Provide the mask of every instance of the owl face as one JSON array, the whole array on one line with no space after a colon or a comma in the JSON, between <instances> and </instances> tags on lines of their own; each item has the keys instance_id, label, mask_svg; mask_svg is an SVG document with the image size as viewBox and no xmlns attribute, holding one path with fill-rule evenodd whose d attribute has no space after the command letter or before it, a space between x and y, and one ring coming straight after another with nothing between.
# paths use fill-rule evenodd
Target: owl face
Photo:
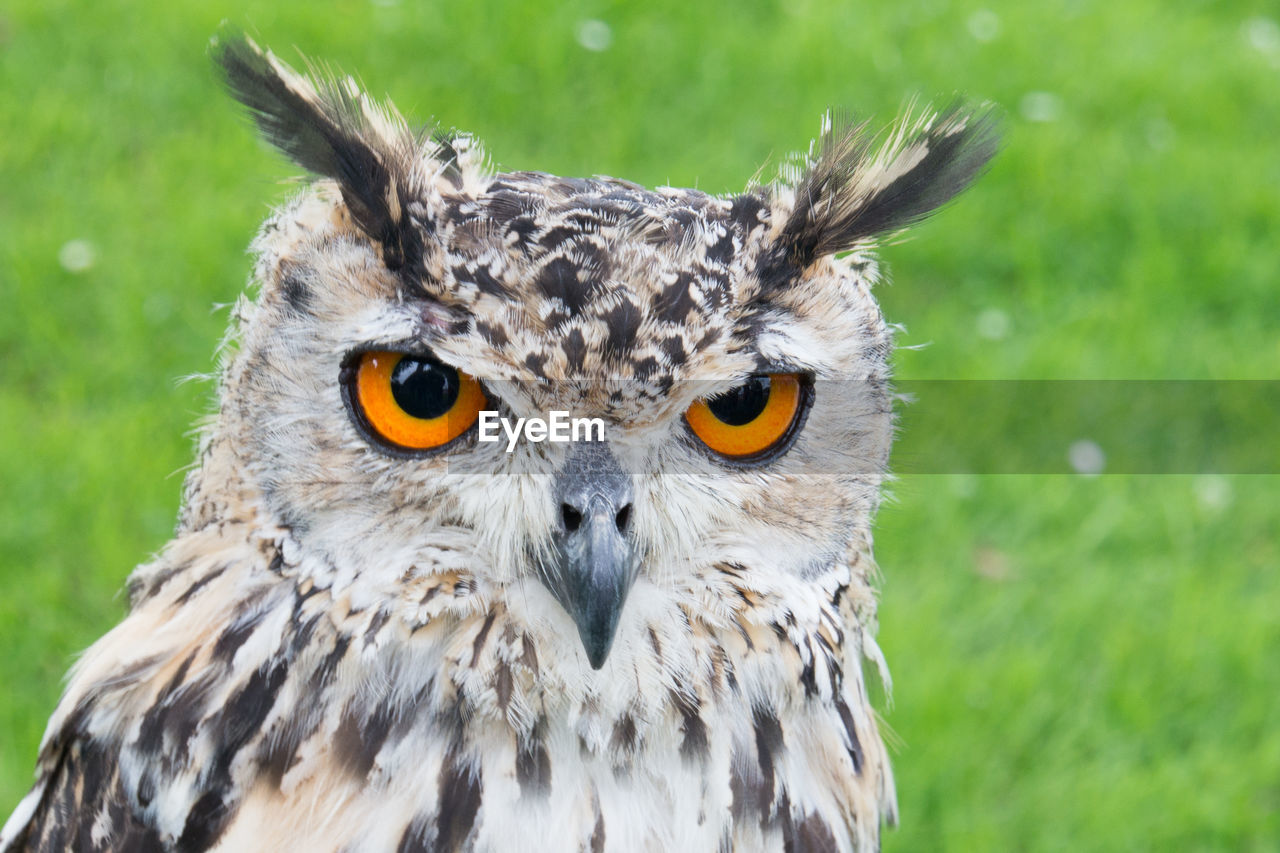
<instances>
[{"instance_id":1,"label":"owl face","mask_svg":"<svg viewBox=\"0 0 1280 853\"><path fill-rule=\"evenodd\" d=\"M825 130L821 148L779 184L724 198L669 188L650 191L623 181L493 172L468 136L423 140L345 81L306 81L244 39L218 47L229 83L274 144L323 178L272 216L255 242L260 298L239 308L239 349L227 368L217 434L229 436L271 522L291 530L296 569L349 596L353 609L396 602L397 615L411 625L425 612L421 592L430 579L455 575L478 601L501 601L517 622L563 652L564 665L600 667L627 654L662 620L694 618L726 630L743 591L794 608L807 585L865 542L892 436L887 367L891 336L870 292L877 275L870 242L927 214L966 185L994 150L989 121L958 108L922 119L877 150L861 129ZM602 424L596 441L481 440L482 421L549 419L554 411Z\"/></svg>"}]
</instances>

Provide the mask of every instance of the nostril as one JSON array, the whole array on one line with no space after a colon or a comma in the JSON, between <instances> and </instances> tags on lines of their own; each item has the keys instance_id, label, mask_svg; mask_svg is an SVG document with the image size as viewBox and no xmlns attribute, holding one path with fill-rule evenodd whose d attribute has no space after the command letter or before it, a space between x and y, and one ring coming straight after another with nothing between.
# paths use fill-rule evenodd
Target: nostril
<instances>
[{"instance_id":1,"label":"nostril","mask_svg":"<svg viewBox=\"0 0 1280 853\"><path fill-rule=\"evenodd\" d=\"M631 504L628 504L618 511L615 517L616 528L622 533L626 533L629 522L632 508Z\"/></svg>"},{"instance_id":2,"label":"nostril","mask_svg":"<svg viewBox=\"0 0 1280 853\"><path fill-rule=\"evenodd\" d=\"M572 506L566 503L562 503L561 510L562 523L566 531L572 533L580 528L582 520L582 514Z\"/></svg>"}]
</instances>

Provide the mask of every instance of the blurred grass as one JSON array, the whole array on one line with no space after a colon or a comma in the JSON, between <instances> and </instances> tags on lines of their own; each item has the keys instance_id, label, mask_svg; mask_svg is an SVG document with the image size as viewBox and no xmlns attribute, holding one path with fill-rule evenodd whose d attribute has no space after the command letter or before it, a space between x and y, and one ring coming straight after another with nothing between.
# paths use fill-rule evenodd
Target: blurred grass
<instances>
[{"instance_id":1,"label":"blurred grass","mask_svg":"<svg viewBox=\"0 0 1280 853\"><path fill-rule=\"evenodd\" d=\"M907 378L1278 379L1280 302L1275 282L1280 214L1280 11L1268 3L1056 0L1040 3L860 2L613 3L263 2L183 4L9 0L0 10L0 680L0 811L7 812L28 786L37 742L72 658L123 615L122 584L130 568L167 539L191 445L185 431L208 406L208 385L173 381L208 369L227 314L209 310L239 293L249 267L243 249L292 169L264 150L217 87L203 50L221 18L230 18L292 61L291 45L352 71L410 115L472 130L487 141L499 165L736 191L764 162L805 146L829 104L888 119L908 96L945 97L955 90L996 101L1008 111L1007 146L988 176L955 207L884 253L897 281L879 291L888 318L906 325L896 368ZM1275 849L1280 843L1280 479L1273 477L909 476L880 515L877 552L886 574L881 637L898 684L891 712L904 826L886 837L886 850ZM605 21L612 41L604 51L584 50L575 36L583 20ZM89 242L95 261L77 273L63 267L58 254L73 240Z\"/></svg>"}]
</instances>

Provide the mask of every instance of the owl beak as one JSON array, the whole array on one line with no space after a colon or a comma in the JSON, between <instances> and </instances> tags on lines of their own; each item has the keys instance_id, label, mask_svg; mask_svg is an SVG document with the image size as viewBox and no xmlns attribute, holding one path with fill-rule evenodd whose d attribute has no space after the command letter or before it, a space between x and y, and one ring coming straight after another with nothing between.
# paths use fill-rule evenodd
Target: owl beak
<instances>
[{"instance_id":1,"label":"owl beak","mask_svg":"<svg viewBox=\"0 0 1280 853\"><path fill-rule=\"evenodd\" d=\"M635 550L628 532L632 506L632 482L604 444L572 444L566 465L556 476L553 494L557 502L557 527L553 537L556 550L555 563L544 575L544 582L575 623L591 666L600 670L610 652L626 599L636 576Z\"/></svg>"}]
</instances>

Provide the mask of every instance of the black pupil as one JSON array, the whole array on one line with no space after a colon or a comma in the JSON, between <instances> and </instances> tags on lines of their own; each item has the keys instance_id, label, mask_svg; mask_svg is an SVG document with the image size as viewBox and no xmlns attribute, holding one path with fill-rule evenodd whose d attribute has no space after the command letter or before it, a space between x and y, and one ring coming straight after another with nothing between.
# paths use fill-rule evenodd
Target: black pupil
<instances>
[{"instance_id":1,"label":"black pupil","mask_svg":"<svg viewBox=\"0 0 1280 853\"><path fill-rule=\"evenodd\" d=\"M752 422L764 411L770 394L770 378L766 376L756 376L750 378L743 384L707 401L707 405L713 415L721 421L731 426L741 426Z\"/></svg>"},{"instance_id":2,"label":"black pupil","mask_svg":"<svg viewBox=\"0 0 1280 853\"><path fill-rule=\"evenodd\" d=\"M421 419L431 419L446 414L456 402L460 391L461 380L457 370L432 359L405 356L397 363L391 374L391 389L395 401L406 414Z\"/></svg>"}]
</instances>

